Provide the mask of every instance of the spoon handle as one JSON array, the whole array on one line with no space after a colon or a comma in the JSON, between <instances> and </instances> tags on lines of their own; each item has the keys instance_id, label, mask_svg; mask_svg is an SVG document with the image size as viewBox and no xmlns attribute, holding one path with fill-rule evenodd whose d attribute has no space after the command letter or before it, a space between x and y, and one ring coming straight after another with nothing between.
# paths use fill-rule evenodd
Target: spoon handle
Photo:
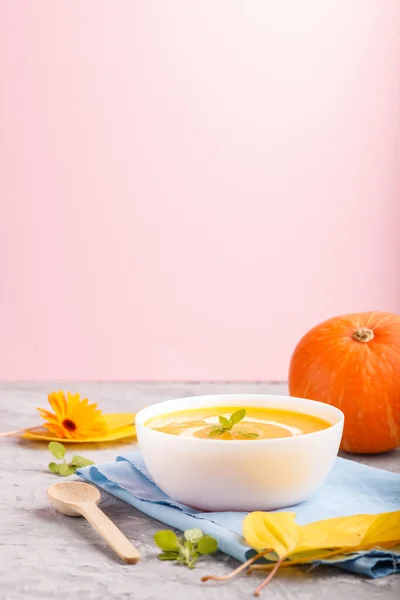
<instances>
[{"instance_id":1,"label":"spoon handle","mask_svg":"<svg viewBox=\"0 0 400 600\"><path fill-rule=\"evenodd\" d=\"M140 558L140 554L137 550L115 524L100 510L96 504L91 503L81 507L81 513L115 551L126 563L135 564Z\"/></svg>"}]
</instances>

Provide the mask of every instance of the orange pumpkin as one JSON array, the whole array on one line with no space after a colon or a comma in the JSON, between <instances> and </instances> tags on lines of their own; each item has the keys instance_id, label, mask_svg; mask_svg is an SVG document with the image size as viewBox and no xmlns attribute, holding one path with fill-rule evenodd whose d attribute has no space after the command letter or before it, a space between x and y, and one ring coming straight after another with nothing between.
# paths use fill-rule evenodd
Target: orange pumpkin
<instances>
[{"instance_id":1,"label":"orange pumpkin","mask_svg":"<svg viewBox=\"0 0 400 600\"><path fill-rule=\"evenodd\" d=\"M365 312L335 317L316 326L303 337L297 346L291 360L289 376L289 389L291 395L315 400L330 404L342 410L345 415L344 431L341 448L345 451L359 453L380 453L394 448L400 445L400 315L381 312Z\"/></svg>"}]
</instances>

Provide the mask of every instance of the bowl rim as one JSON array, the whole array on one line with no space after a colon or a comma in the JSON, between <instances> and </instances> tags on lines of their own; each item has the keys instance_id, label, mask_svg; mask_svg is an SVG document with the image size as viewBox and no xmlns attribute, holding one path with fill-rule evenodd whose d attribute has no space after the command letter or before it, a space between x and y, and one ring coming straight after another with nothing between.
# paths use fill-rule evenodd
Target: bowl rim
<instances>
[{"instance_id":1,"label":"bowl rim","mask_svg":"<svg viewBox=\"0 0 400 600\"><path fill-rule=\"evenodd\" d=\"M338 428L342 428L344 424L345 416L343 412L338 408L332 405L314 400L288 395L272 394L241 394L209 394L198 396L188 396L166 400L151 404L139 410L135 417L135 424L136 428L142 428L158 438L160 441L165 440L173 440L185 443L207 443L209 448L213 444L221 444L225 447L254 444L275 445L293 443L300 443L304 438L308 439L312 436L326 435L326 433ZM146 416L146 413L163 406L167 404L184 401L203 400L211 398L216 399L220 398L225 400L242 398L247 399L246 406L252 408L251 400L259 399L257 400L288 399L299 400L312 406L324 404L336 414L339 418L337 422L324 429L297 436L278 438L256 440L231 440L229 445L226 444L227 440L209 439L176 436L168 433L158 431L146 425L146 421L155 416ZM170 412L179 412L181 409L160 411L157 415ZM310 414L314 416L320 416L313 413L304 412L303 414ZM197 408L201 408L201 406L194 406L193 411ZM139 433L138 437L139 447L140 445Z\"/></svg>"}]
</instances>

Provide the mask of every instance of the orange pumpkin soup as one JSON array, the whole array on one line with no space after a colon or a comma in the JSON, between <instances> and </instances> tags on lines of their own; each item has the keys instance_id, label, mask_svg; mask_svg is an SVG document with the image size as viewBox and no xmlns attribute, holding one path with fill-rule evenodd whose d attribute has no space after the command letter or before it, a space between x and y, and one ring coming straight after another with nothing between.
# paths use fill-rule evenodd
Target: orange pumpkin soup
<instances>
[{"instance_id":1,"label":"orange pumpkin soup","mask_svg":"<svg viewBox=\"0 0 400 600\"><path fill-rule=\"evenodd\" d=\"M232 440L260 440L293 437L319 431L331 427L330 423L320 418L306 414L277 408L239 407L224 407L201 408L163 414L152 418L145 424L152 429L165 433L178 436L209 439Z\"/></svg>"}]
</instances>

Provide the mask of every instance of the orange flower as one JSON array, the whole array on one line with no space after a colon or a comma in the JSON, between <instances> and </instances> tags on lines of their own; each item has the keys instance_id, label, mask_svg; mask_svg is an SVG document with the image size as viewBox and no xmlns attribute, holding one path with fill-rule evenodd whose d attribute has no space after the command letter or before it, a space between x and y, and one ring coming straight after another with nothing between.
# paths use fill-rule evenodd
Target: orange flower
<instances>
[{"instance_id":1,"label":"orange flower","mask_svg":"<svg viewBox=\"0 0 400 600\"><path fill-rule=\"evenodd\" d=\"M97 408L97 404L89 404L87 399L81 400L79 394L72 395L69 391L67 400L63 391L50 393L48 399L50 404L54 411L54 414L42 408L38 408L41 417L47 422L43 426L58 438L82 440L89 438L99 438L107 433L107 423L101 411Z\"/></svg>"}]
</instances>

